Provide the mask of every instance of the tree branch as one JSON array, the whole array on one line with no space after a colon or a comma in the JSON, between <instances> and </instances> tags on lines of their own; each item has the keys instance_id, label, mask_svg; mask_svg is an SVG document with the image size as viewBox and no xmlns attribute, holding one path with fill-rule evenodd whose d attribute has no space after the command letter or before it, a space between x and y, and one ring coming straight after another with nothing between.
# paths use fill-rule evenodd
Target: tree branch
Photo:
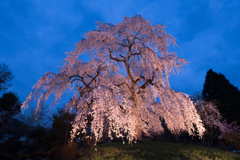
<instances>
[{"instance_id":1,"label":"tree branch","mask_svg":"<svg viewBox=\"0 0 240 160\"><path fill-rule=\"evenodd\" d=\"M110 52L110 59L114 60L118 62L124 62L126 60L123 60L112 57L112 54Z\"/></svg>"},{"instance_id":2,"label":"tree branch","mask_svg":"<svg viewBox=\"0 0 240 160\"><path fill-rule=\"evenodd\" d=\"M137 36L141 31L141 28L134 36L131 42L129 47L133 47L132 46Z\"/></svg>"},{"instance_id":3,"label":"tree branch","mask_svg":"<svg viewBox=\"0 0 240 160\"><path fill-rule=\"evenodd\" d=\"M89 86L91 85L93 81L95 81L98 76L100 75L100 71L105 69L106 67L101 68L100 65L97 70L97 74L93 77L91 75L87 74L86 74L90 79L91 77L91 81L88 83L87 84L84 80L84 77L83 77L79 75L75 75L67 77L72 81L70 82L73 82L77 80L81 81L85 86L87 88L91 90L93 89ZM76 79L73 79L74 78Z\"/></svg>"},{"instance_id":4,"label":"tree branch","mask_svg":"<svg viewBox=\"0 0 240 160\"><path fill-rule=\"evenodd\" d=\"M133 89L129 86L130 85L125 82L122 83L118 84L114 84L114 85L119 87L123 85L126 85L129 90Z\"/></svg>"}]
</instances>

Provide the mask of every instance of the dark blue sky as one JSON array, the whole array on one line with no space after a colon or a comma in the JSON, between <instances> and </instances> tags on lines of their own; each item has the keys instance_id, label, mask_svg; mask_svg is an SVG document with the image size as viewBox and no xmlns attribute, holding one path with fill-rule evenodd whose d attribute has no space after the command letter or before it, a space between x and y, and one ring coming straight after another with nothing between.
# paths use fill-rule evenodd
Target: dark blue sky
<instances>
[{"instance_id":1,"label":"dark blue sky","mask_svg":"<svg viewBox=\"0 0 240 160\"><path fill-rule=\"evenodd\" d=\"M166 31L176 38L179 48L174 48L178 55L190 62L181 73L170 77L170 84L173 89L187 93L192 94L196 91L202 91L206 73L211 67L214 71L223 73L229 81L240 89L240 0L196 0L192 1L186 0L151 1L147 0L123 0L119 1L107 0L102 1L98 0L73 0L69 1L65 0L2 0L0 7L0 63L6 63L14 74L11 90L17 93L23 102L30 92L32 87L37 81L42 76L48 71L56 72L61 65L65 56L64 52L72 51L75 47L75 43L79 41L87 31L95 29L96 21L110 22L115 24L121 22L124 16L132 16L139 14L150 21L154 24L162 24L166 26Z\"/></svg>"}]
</instances>

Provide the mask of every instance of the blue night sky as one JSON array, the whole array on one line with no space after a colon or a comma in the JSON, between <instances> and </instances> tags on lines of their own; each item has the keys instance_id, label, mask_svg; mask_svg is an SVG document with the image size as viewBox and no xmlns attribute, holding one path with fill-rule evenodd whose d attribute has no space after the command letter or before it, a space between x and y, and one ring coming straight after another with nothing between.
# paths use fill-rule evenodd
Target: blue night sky
<instances>
[{"instance_id":1,"label":"blue night sky","mask_svg":"<svg viewBox=\"0 0 240 160\"><path fill-rule=\"evenodd\" d=\"M196 91L202 91L206 73L211 67L214 71L223 73L229 81L240 89L240 4L240 0L196 0L192 1L186 0L171 0L165 1L161 0L123 0L119 1L107 0L102 1L90 0L2 0L0 7L0 63L4 63L8 65L14 76L10 90L18 93L22 103L31 91L32 87L42 75L43 76L47 71L56 72L65 57L64 53L69 51L74 50L76 42L83 38L84 33L94 29L96 25L96 21L110 22L114 24L122 22L124 16L132 16L139 14L150 21L153 24L161 24L167 26L166 31L176 38L179 47L173 48L179 56L190 62L180 74L171 76L170 80L170 84L173 89L187 93L192 94Z\"/></svg>"}]
</instances>

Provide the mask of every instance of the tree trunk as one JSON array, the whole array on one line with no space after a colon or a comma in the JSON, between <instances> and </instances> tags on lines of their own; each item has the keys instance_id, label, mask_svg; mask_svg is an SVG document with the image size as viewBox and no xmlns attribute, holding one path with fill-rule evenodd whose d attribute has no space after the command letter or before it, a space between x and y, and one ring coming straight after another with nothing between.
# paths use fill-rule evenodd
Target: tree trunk
<instances>
[{"instance_id":1,"label":"tree trunk","mask_svg":"<svg viewBox=\"0 0 240 160\"><path fill-rule=\"evenodd\" d=\"M142 140L142 135L141 122L141 118L138 112L136 106L133 112L133 113L136 117L137 121L136 119L136 123L137 123L135 127L135 131L136 135L135 135L138 140Z\"/></svg>"},{"instance_id":2,"label":"tree trunk","mask_svg":"<svg viewBox=\"0 0 240 160\"><path fill-rule=\"evenodd\" d=\"M66 130L65 138L64 143L65 144L66 144L68 135L68 131Z\"/></svg>"}]
</instances>

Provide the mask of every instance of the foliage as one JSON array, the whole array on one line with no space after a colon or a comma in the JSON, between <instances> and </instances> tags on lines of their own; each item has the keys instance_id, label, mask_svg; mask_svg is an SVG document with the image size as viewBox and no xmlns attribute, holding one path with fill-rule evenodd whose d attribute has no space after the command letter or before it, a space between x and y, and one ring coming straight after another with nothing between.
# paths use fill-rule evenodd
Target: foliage
<instances>
[{"instance_id":1,"label":"foliage","mask_svg":"<svg viewBox=\"0 0 240 160\"><path fill-rule=\"evenodd\" d=\"M207 73L202 93L203 97L204 100L210 102L210 101L214 101L224 119L226 119L228 123L230 123L234 121L238 121L239 124L240 122L240 115L239 117L240 109L240 93L237 87L233 86L225 77L223 74L219 73L219 74L210 69Z\"/></svg>"},{"instance_id":2,"label":"foliage","mask_svg":"<svg viewBox=\"0 0 240 160\"><path fill-rule=\"evenodd\" d=\"M14 154L21 148L22 144L21 142L17 140L10 139L2 143L0 143L0 153L7 153Z\"/></svg>"},{"instance_id":3,"label":"foliage","mask_svg":"<svg viewBox=\"0 0 240 160\"><path fill-rule=\"evenodd\" d=\"M42 105L41 109L36 112L36 108L32 107L34 106L29 107L27 111L26 110L21 112L17 115L15 117L19 120L31 126L42 126L47 128L49 127L50 129L52 120L52 116L51 114L47 114L49 113L48 106L46 105Z\"/></svg>"},{"instance_id":4,"label":"foliage","mask_svg":"<svg viewBox=\"0 0 240 160\"><path fill-rule=\"evenodd\" d=\"M226 146L231 146L234 148L232 149L239 150L240 150L240 132L230 132L232 133L225 134L223 138Z\"/></svg>"},{"instance_id":5,"label":"foliage","mask_svg":"<svg viewBox=\"0 0 240 160\"><path fill-rule=\"evenodd\" d=\"M223 125L222 121L223 121L222 117L217 108L215 104L211 102L197 101L195 105L197 110L203 121L204 126L206 130L202 139L203 144L210 146L212 146L212 144L214 140L218 140L218 138L221 134L221 130Z\"/></svg>"},{"instance_id":6,"label":"foliage","mask_svg":"<svg viewBox=\"0 0 240 160\"><path fill-rule=\"evenodd\" d=\"M25 159L30 159L37 160L47 158L47 153L41 145L37 144L28 145L24 144L18 140L16 140L10 139L12 140L8 140L2 143L0 143L0 159L3 160L14 159L12 160Z\"/></svg>"},{"instance_id":7,"label":"foliage","mask_svg":"<svg viewBox=\"0 0 240 160\"><path fill-rule=\"evenodd\" d=\"M18 97L16 93L10 92L6 93L4 93L2 97L0 99L0 109L1 111L5 111L9 113L11 115L15 115L20 112L20 110L21 104Z\"/></svg>"},{"instance_id":8,"label":"foliage","mask_svg":"<svg viewBox=\"0 0 240 160\"><path fill-rule=\"evenodd\" d=\"M134 144L134 148L128 145L122 145L122 143L115 142L113 143L103 144L99 144L96 153L93 146L90 150L86 150L81 157L77 158L77 160L91 160L96 159L100 160L104 159L105 160L109 159L124 160L122 159L129 160L133 160L158 159L162 160L171 159L177 160L184 159L202 159L200 160L224 159L233 160L237 155L233 154L233 155L228 152L217 149L204 147L200 146L190 145L183 145L174 143L158 142L146 142Z\"/></svg>"},{"instance_id":9,"label":"foliage","mask_svg":"<svg viewBox=\"0 0 240 160\"><path fill-rule=\"evenodd\" d=\"M222 122L221 133L222 133L219 138L223 138L224 136L225 135L231 133L236 133L240 132L240 128L237 124L236 121L233 122L229 124L226 122L226 120Z\"/></svg>"},{"instance_id":10,"label":"foliage","mask_svg":"<svg viewBox=\"0 0 240 160\"><path fill-rule=\"evenodd\" d=\"M13 79L13 77L12 73L9 69L7 65L3 64L0 64L0 92L2 92L6 90L10 85L9 81Z\"/></svg>"},{"instance_id":11,"label":"foliage","mask_svg":"<svg viewBox=\"0 0 240 160\"><path fill-rule=\"evenodd\" d=\"M44 127L38 126L30 132L28 136L28 137L32 138L36 140L38 140L42 137L46 135L46 129Z\"/></svg>"},{"instance_id":12,"label":"foliage","mask_svg":"<svg viewBox=\"0 0 240 160\"><path fill-rule=\"evenodd\" d=\"M0 158L6 160L14 160L17 158L11 154L4 153L0 153Z\"/></svg>"},{"instance_id":13,"label":"foliage","mask_svg":"<svg viewBox=\"0 0 240 160\"><path fill-rule=\"evenodd\" d=\"M71 91L75 94L65 108L74 108L78 111L73 124L73 137L79 129L86 133L88 128L87 123L88 116L92 116L91 127L91 131L94 135L97 143L106 133L109 138L112 138L113 134L117 137L122 137L126 136L130 141L141 138L142 132L148 135L164 132L159 117L162 117L167 124L168 129L173 133L178 134L184 129L191 135L195 134L196 126L199 132L199 136L203 135L204 129L201 120L192 102L186 94L172 90L170 87L168 79L171 73L177 73L187 62L183 59L178 57L175 52L168 52L168 46L171 44L176 45L175 39L164 30L164 26L160 25L153 25L142 17L137 15L133 17L125 17L123 21L116 25L102 22L98 22L97 29L89 32L85 34L85 38L78 42L75 51L69 52L64 60L64 64L57 73L53 73L49 72L39 79L33 90L23 105L23 108L28 106L28 102L38 97L38 106L37 110L39 110L44 100L48 99L51 94L55 93L55 98L52 104L62 96L65 90ZM80 59L81 55L86 55L91 58L87 63Z\"/></svg>"},{"instance_id":14,"label":"foliage","mask_svg":"<svg viewBox=\"0 0 240 160\"><path fill-rule=\"evenodd\" d=\"M20 103L19 99L16 94L12 92L7 92L9 93L4 93L2 97L0 99L0 125L1 133L4 129L3 128L10 124L9 119L13 116L20 112L21 103ZM7 129L9 129L8 127Z\"/></svg>"},{"instance_id":15,"label":"foliage","mask_svg":"<svg viewBox=\"0 0 240 160\"><path fill-rule=\"evenodd\" d=\"M226 120L223 119L217 107L213 102L197 101L195 105L197 110L203 121L204 126L206 129L206 133L205 131L202 141L203 139L203 143L209 145L207 146L212 146L212 144L214 140L223 139L225 136L226 135L240 132L240 128L238 125L237 127L236 121L235 121L230 124L227 123Z\"/></svg>"},{"instance_id":16,"label":"foliage","mask_svg":"<svg viewBox=\"0 0 240 160\"><path fill-rule=\"evenodd\" d=\"M61 158L61 160L75 160L77 155L77 151L78 145L76 142L71 142L67 144L66 144L62 147L60 151L62 152L60 152Z\"/></svg>"},{"instance_id":17,"label":"foliage","mask_svg":"<svg viewBox=\"0 0 240 160\"><path fill-rule=\"evenodd\" d=\"M0 129L1 129L3 125L7 123L8 120L10 115L14 115L20 111L20 103L18 99L18 98L15 93L11 92L3 94L2 98L0 98ZM12 74L7 65L3 64L0 64L0 92L2 92L6 90L10 85L9 81L13 79L13 78Z\"/></svg>"},{"instance_id":18,"label":"foliage","mask_svg":"<svg viewBox=\"0 0 240 160\"><path fill-rule=\"evenodd\" d=\"M78 145L76 142L71 142L69 143L64 145L60 147L60 146L53 148L49 153L50 158L54 160L56 159L57 160L75 160L77 155L78 155L78 149L77 151Z\"/></svg>"},{"instance_id":19,"label":"foliage","mask_svg":"<svg viewBox=\"0 0 240 160\"><path fill-rule=\"evenodd\" d=\"M2 133L3 134L8 134L14 137L15 138L19 138L19 137L27 135L31 129L32 128L28 125L12 117L9 117L8 121L1 126L0 131L0 137Z\"/></svg>"},{"instance_id":20,"label":"foliage","mask_svg":"<svg viewBox=\"0 0 240 160\"><path fill-rule=\"evenodd\" d=\"M66 112L63 110L58 110L58 114L54 114L53 117L52 131L56 134L57 138L63 140L65 144L66 143L69 137L70 133L70 132L72 129L72 122L74 119L75 115L72 114L68 112Z\"/></svg>"}]
</instances>

